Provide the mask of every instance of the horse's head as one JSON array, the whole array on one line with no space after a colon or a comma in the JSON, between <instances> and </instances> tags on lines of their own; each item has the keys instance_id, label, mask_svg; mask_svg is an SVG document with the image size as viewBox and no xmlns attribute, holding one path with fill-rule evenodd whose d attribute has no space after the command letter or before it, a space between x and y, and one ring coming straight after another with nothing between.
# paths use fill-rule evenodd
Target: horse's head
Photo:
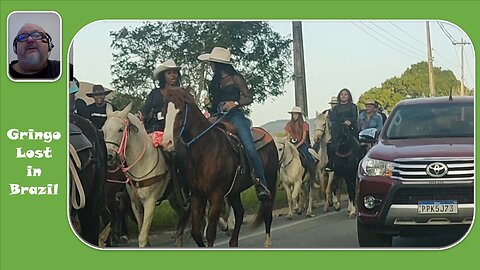
<instances>
[{"instance_id":1,"label":"horse's head","mask_svg":"<svg viewBox=\"0 0 480 270\"><path fill-rule=\"evenodd\" d=\"M196 107L195 102L193 96L189 92L182 88L178 87L173 89L167 90L164 96L164 104L166 104L163 114L165 115L165 126L163 139L162 144L163 149L168 152L174 151L176 142L178 141L178 136L183 129L188 129L187 117L189 112L192 113L193 111L193 107ZM188 110L187 104L192 104L192 109Z\"/></svg>"},{"instance_id":2,"label":"horse's head","mask_svg":"<svg viewBox=\"0 0 480 270\"><path fill-rule=\"evenodd\" d=\"M132 105L131 103L122 110L120 111L113 111L111 106L107 106L106 112L107 118L102 128L107 149L107 161L109 168L113 168L118 167L118 163L120 160L119 153L119 149L122 143L122 139L123 139L126 133L138 133L141 123L136 117L129 113L131 109Z\"/></svg>"},{"instance_id":3,"label":"horse's head","mask_svg":"<svg viewBox=\"0 0 480 270\"><path fill-rule=\"evenodd\" d=\"M315 121L314 140L315 142L319 141L325 144L329 142L331 138L330 129L329 129L327 116L324 114L317 114L316 117Z\"/></svg>"},{"instance_id":4,"label":"horse's head","mask_svg":"<svg viewBox=\"0 0 480 270\"><path fill-rule=\"evenodd\" d=\"M291 159L292 156L295 157L299 155L294 145L290 142L288 138L284 137L280 138L275 138L275 142L277 149L280 163L281 162L285 160L290 159Z\"/></svg>"}]
</instances>

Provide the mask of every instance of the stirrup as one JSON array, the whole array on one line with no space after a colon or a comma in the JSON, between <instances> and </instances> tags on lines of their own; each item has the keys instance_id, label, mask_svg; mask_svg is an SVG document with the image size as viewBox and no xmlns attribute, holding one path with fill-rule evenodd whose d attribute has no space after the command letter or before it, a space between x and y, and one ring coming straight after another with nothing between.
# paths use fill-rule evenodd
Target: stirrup
<instances>
[{"instance_id":1,"label":"stirrup","mask_svg":"<svg viewBox=\"0 0 480 270\"><path fill-rule=\"evenodd\" d=\"M262 183L258 177L254 179L254 184L255 190L257 194L257 198L262 202L268 201L272 199L272 196L270 190Z\"/></svg>"}]
</instances>

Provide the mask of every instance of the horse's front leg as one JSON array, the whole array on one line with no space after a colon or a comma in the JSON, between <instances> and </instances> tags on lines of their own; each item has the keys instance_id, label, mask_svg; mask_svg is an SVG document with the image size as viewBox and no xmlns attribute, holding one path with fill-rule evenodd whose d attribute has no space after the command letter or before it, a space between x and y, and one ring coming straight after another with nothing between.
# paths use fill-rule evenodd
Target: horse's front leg
<instances>
[{"instance_id":1,"label":"horse's front leg","mask_svg":"<svg viewBox=\"0 0 480 270\"><path fill-rule=\"evenodd\" d=\"M292 197L292 190L288 184L282 181L282 184L286 194L287 198L288 205L289 209L289 211L287 215L287 219L291 220L293 215L293 210L294 206L293 205L294 203Z\"/></svg>"},{"instance_id":2,"label":"horse's front leg","mask_svg":"<svg viewBox=\"0 0 480 270\"><path fill-rule=\"evenodd\" d=\"M131 206L133 212L136 220L137 222L138 232L140 233L143 224L144 214L143 207L141 202L138 196L138 193L132 189L132 187L127 185L127 192L130 198Z\"/></svg>"},{"instance_id":3,"label":"horse's front leg","mask_svg":"<svg viewBox=\"0 0 480 270\"><path fill-rule=\"evenodd\" d=\"M313 217L316 216L312 214L313 201L314 193L314 187L309 185L308 185L307 189L308 193L308 205L306 213L306 217Z\"/></svg>"},{"instance_id":4,"label":"horse's front leg","mask_svg":"<svg viewBox=\"0 0 480 270\"><path fill-rule=\"evenodd\" d=\"M202 225L205 213L206 202L205 198L195 194L192 194L191 200L192 222L192 226L191 235L193 239L196 243L198 247L205 247L205 244L203 240L202 229Z\"/></svg>"},{"instance_id":5,"label":"horse's front leg","mask_svg":"<svg viewBox=\"0 0 480 270\"><path fill-rule=\"evenodd\" d=\"M221 213L225 206L223 194L220 192L214 192L210 197L209 203L210 202L211 207L208 219L207 233L206 235L208 246L209 247L213 247L214 241L215 241L218 222Z\"/></svg>"},{"instance_id":6,"label":"horse's front leg","mask_svg":"<svg viewBox=\"0 0 480 270\"><path fill-rule=\"evenodd\" d=\"M242 204L241 201L240 194L236 194L229 197L229 202L233 210L235 216L235 220L234 227L232 233L231 238L229 242L229 247L238 247L238 239L241 226L243 222L244 213L244 209Z\"/></svg>"},{"instance_id":7,"label":"horse's front leg","mask_svg":"<svg viewBox=\"0 0 480 270\"><path fill-rule=\"evenodd\" d=\"M302 194L302 179L297 179L294 184L292 195L292 198L294 206L294 212L296 209L297 214L299 214L300 215L303 211L304 210Z\"/></svg>"},{"instance_id":8,"label":"horse's front leg","mask_svg":"<svg viewBox=\"0 0 480 270\"><path fill-rule=\"evenodd\" d=\"M153 214L155 206L156 200L156 199L152 197L147 199L146 199L143 204L144 208L143 219L143 226L142 226L138 237L139 247L145 247L149 245L148 240L148 236L151 225L153 218Z\"/></svg>"},{"instance_id":9,"label":"horse's front leg","mask_svg":"<svg viewBox=\"0 0 480 270\"><path fill-rule=\"evenodd\" d=\"M355 195L356 177L354 176L349 176L351 177L346 177L345 180L347 185L347 189L349 198L348 211L347 211L349 214L349 218L353 218L356 214L355 199Z\"/></svg>"},{"instance_id":10,"label":"horse's front leg","mask_svg":"<svg viewBox=\"0 0 480 270\"><path fill-rule=\"evenodd\" d=\"M190 214L190 206L186 209L183 208L178 201L178 200L175 195L174 197L173 192L172 193L168 198L170 204L177 216L176 232L175 237L175 241L176 247L182 247L183 245L183 236L184 230L187 224L188 218Z\"/></svg>"}]
</instances>

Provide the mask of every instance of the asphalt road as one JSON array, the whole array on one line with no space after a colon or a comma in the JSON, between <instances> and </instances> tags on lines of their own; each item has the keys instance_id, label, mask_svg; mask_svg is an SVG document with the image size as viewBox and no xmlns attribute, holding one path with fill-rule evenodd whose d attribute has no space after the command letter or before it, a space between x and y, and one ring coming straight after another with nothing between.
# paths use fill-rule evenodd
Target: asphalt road
<instances>
[{"instance_id":1,"label":"asphalt road","mask_svg":"<svg viewBox=\"0 0 480 270\"><path fill-rule=\"evenodd\" d=\"M314 209L315 218L307 218L303 215L295 215L292 220L287 220L285 216L286 209L276 210L272 226L272 248L285 249L356 249L360 248L358 244L355 218L349 219L346 213L346 205L342 205L343 209L338 212L333 211L324 213L321 208ZM453 234L442 234L438 236L406 237L394 237L393 244L393 248L424 248L437 249L443 247L447 247L461 238L463 234L455 233ZM253 228L248 220L252 217L247 217L245 222L242 227L239 239L239 248L263 248L263 244L265 237L263 224L257 228ZM152 248L169 249L175 248L174 232L171 231L167 232L154 232L148 237ZM214 248L228 248L229 235L218 228ZM186 231L184 235L184 248L197 248L190 236L190 232ZM130 239L128 243L122 248L134 248L138 247L137 239Z\"/></svg>"}]
</instances>

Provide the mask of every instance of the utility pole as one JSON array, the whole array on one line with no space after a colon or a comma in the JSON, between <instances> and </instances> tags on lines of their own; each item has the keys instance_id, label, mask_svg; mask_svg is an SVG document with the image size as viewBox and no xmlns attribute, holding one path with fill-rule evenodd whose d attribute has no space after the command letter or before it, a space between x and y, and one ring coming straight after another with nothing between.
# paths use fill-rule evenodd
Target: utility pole
<instances>
[{"instance_id":1,"label":"utility pole","mask_svg":"<svg viewBox=\"0 0 480 270\"><path fill-rule=\"evenodd\" d=\"M466 45L471 44L471 43L464 41L462 37L461 42L452 42L453 45L461 45L461 68L460 91L460 95L463 96L465 95L464 76L464 45Z\"/></svg>"},{"instance_id":2,"label":"utility pole","mask_svg":"<svg viewBox=\"0 0 480 270\"><path fill-rule=\"evenodd\" d=\"M461 50L461 83L461 90L460 95L463 96L465 95L464 84L464 46L462 43ZM463 37L461 41L463 44Z\"/></svg>"},{"instance_id":3,"label":"utility pole","mask_svg":"<svg viewBox=\"0 0 480 270\"><path fill-rule=\"evenodd\" d=\"M430 95L431 97L435 96L435 85L433 71L433 60L431 46L430 32L429 23L430 22L426 21L426 31L427 45L428 63L429 77L429 81Z\"/></svg>"},{"instance_id":4,"label":"utility pole","mask_svg":"<svg viewBox=\"0 0 480 270\"><path fill-rule=\"evenodd\" d=\"M294 64L294 70L295 80L294 78L295 86L295 102L296 106L300 106L302 109L306 119L308 119L308 111L306 89L305 69L304 58L303 42L302 27L302 23L299 21L292 21L293 42Z\"/></svg>"}]
</instances>

